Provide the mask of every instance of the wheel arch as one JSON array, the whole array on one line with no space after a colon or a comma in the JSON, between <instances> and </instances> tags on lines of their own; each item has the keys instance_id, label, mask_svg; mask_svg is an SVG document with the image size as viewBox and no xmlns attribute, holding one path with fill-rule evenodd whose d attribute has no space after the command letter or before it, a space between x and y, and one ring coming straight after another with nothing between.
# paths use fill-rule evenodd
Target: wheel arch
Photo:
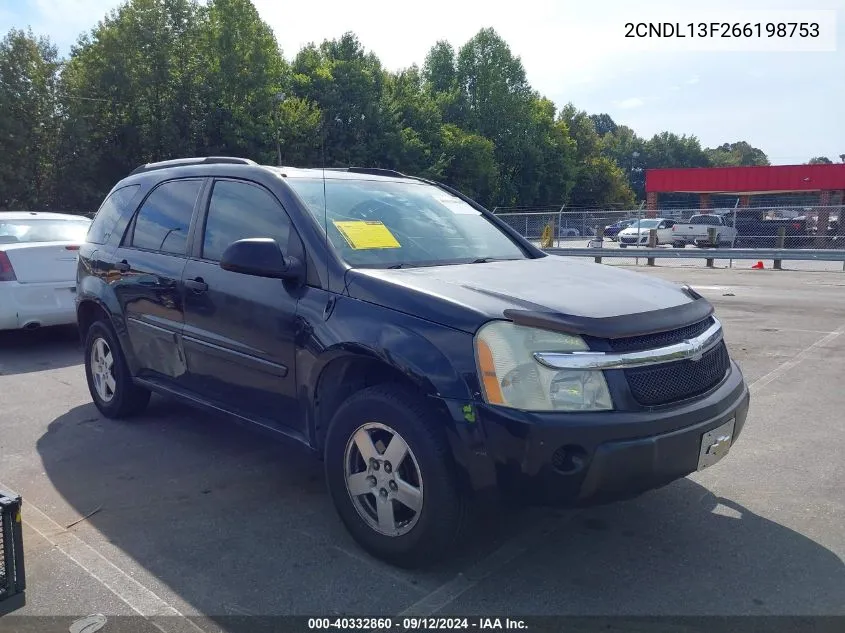
<instances>
[{"instance_id":1,"label":"wheel arch","mask_svg":"<svg viewBox=\"0 0 845 633\"><path fill-rule=\"evenodd\" d=\"M91 276L85 276L77 289L77 301L76 305L77 323L79 334L83 343L87 332L91 325L98 320L103 320L111 325L116 335L131 374L136 375L138 366L130 344L121 308L116 296L110 287L101 279Z\"/></svg>"}]
</instances>

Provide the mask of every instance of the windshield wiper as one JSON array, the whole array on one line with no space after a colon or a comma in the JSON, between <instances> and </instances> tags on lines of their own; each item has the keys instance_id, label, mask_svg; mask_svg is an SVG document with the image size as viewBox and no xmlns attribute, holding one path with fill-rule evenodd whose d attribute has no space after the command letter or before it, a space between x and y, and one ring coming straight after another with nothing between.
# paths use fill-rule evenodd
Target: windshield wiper
<instances>
[{"instance_id":1,"label":"windshield wiper","mask_svg":"<svg viewBox=\"0 0 845 633\"><path fill-rule=\"evenodd\" d=\"M473 260L469 263L473 264L494 262L495 261L514 261L514 258L506 258L486 257L482 257Z\"/></svg>"},{"instance_id":2,"label":"windshield wiper","mask_svg":"<svg viewBox=\"0 0 845 633\"><path fill-rule=\"evenodd\" d=\"M405 263L399 263L393 265L387 266L387 269L396 269L407 268L411 268L415 267L414 265Z\"/></svg>"}]
</instances>

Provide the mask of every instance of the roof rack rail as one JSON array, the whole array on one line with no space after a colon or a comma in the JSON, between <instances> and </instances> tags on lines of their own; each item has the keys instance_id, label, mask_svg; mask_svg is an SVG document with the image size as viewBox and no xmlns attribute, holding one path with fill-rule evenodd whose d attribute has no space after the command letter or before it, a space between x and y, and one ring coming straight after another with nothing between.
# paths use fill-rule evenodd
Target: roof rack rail
<instances>
[{"instance_id":1,"label":"roof rack rail","mask_svg":"<svg viewBox=\"0 0 845 633\"><path fill-rule=\"evenodd\" d=\"M257 165L257 163L249 159L237 157L215 156L202 157L175 159L149 163L139 166L130 173L130 176L154 170L185 166L205 164L228 164Z\"/></svg>"},{"instance_id":2,"label":"roof rack rail","mask_svg":"<svg viewBox=\"0 0 845 633\"><path fill-rule=\"evenodd\" d=\"M412 178L408 175L395 170L380 168L358 167L339 167L325 168L326 171L344 171L344 172L392 177L405 178Z\"/></svg>"}]
</instances>

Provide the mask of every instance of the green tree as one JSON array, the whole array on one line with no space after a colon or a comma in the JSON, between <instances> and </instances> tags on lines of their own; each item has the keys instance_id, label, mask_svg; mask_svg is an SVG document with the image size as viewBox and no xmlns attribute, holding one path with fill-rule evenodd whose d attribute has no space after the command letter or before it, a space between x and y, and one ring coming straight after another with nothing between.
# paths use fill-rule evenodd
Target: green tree
<instances>
[{"instance_id":1,"label":"green tree","mask_svg":"<svg viewBox=\"0 0 845 633\"><path fill-rule=\"evenodd\" d=\"M601 147L601 137L597 132L593 121L586 112L577 110L573 104L569 103L560 111L559 119L565 123L575 144L577 161L584 161L599 154Z\"/></svg>"},{"instance_id":2,"label":"green tree","mask_svg":"<svg viewBox=\"0 0 845 633\"><path fill-rule=\"evenodd\" d=\"M679 135L668 132L662 132L649 139L644 145L646 164L648 168L679 168L702 167L710 166L710 162L697 137L684 135Z\"/></svg>"},{"instance_id":3,"label":"green tree","mask_svg":"<svg viewBox=\"0 0 845 633\"><path fill-rule=\"evenodd\" d=\"M605 207L632 208L635 203L635 196L622 169L609 158L601 156L587 158L580 166L576 182L571 194L570 206L577 207L607 208Z\"/></svg>"},{"instance_id":4,"label":"green tree","mask_svg":"<svg viewBox=\"0 0 845 633\"><path fill-rule=\"evenodd\" d=\"M612 160L627 174L630 186L638 199L645 199L645 174L646 166L645 141L641 138L629 127L622 125L617 127L615 131L605 134L602 138L601 153Z\"/></svg>"},{"instance_id":5,"label":"green tree","mask_svg":"<svg viewBox=\"0 0 845 633\"><path fill-rule=\"evenodd\" d=\"M832 164L833 162L832 160L824 156L817 156L809 160L807 164Z\"/></svg>"},{"instance_id":6,"label":"green tree","mask_svg":"<svg viewBox=\"0 0 845 633\"><path fill-rule=\"evenodd\" d=\"M440 138L442 122L441 114L434 97L423 88L423 75L415 65L408 69L388 76L385 83L384 100L384 109L387 119L385 127L389 140L385 149L391 163L401 170L409 173L437 178L443 173L435 163L435 155Z\"/></svg>"},{"instance_id":7,"label":"green tree","mask_svg":"<svg viewBox=\"0 0 845 633\"><path fill-rule=\"evenodd\" d=\"M327 165L334 166L363 165L378 167L392 167L390 156L383 151L388 141L387 119L384 109L384 92L387 76L375 54L366 52L354 34L348 32L339 39L323 42L320 46L310 45L299 51L293 63L292 87L295 95L318 105L323 113L322 129Z\"/></svg>"},{"instance_id":8,"label":"green tree","mask_svg":"<svg viewBox=\"0 0 845 633\"><path fill-rule=\"evenodd\" d=\"M520 183L528 171L522 167L528 147L532 117L531 105L534 95L528 83L522 61L513 55L504 40L492 29L483 29L459 49L457 57L457 78L465 105L466 124L465 129L490 139L494 144L498 169L496 199L504 205L525 204L519 197Z\"/></svg>"},{"instance_id":9,"label":"green tree","mask_svg":"<svg viewBox=\"0 0 845 633\"><path fill-rule=\"evenodd\" d=\"M765 166L770 164L766 154L761 150L744 141L732 143L726 143L716 148L710 149L706 149L705 152L712 166L720 167L725 166Z\"/></svg>"},{"instance_id":10,"label":"green tree","mask_svg":"<svg viewBox=\"0 0 845 633\"><path fill-rule=\"evenodd\" d=\"M240 155L266 162L275 162L277 141L281 141L280 132L285 123L281 116L301 112L296 106L289 108L282 108L283 87L290 73L269 25L262 21L251 0L211 0L202 14L198 52L202 81L199 92L202 122L202 147L208 154Z\"/></svg>"},{"instance_id":11,"label":"green tree","mask_svg":"<svg viewBox=\"0 0 845 633\"><path fill-rule=\"evenodd\" d=\"M204 25L197 4L191 0L131 0L110 13L91 33L82 36L73 50L62 75L62 99L66 120L61 140L58 185L67 194L65 205L86 210L95 210L107 190L137 165L145 162L202 153L198 93L203 77L198 51L201 29Z\"/></svg>"},{"instance_id":12,"label":"green tree","mask_svg":"<svg viewBox=\"0 0 845 633\"><path fill-rule=\"evenodd\" d=\"M450 123L461 126L465 125L466 107L464 96L458 81L456 52L453 47L447 41L438 41L427 54L422 71L423 89L432 96L445 123Z\"/></svg>"},{"instance_id":13,"label":"green tree","mask_svg":"<svg viewBox=\"0 0 845 633\"><path fill-rule=\"evenodd\" d=\"M596 132L594 120L583 111L578 111L571 102L563 108L559 116L559 121L567 127L569 135L574 143L577 168L569 205L582 207L633 206L636 197L630 185L628 175L610 156L601 154L605 146L605 140Z\"/></svg>"},{"instance_id":14,"label":"green tree","mask_svg":"<svg viewBox=\"0 0 845 633\"><path fill-rule=\"evenodd\" d=\"M494 202L494 190L497 174L494 145L490 140L479 135L468 132L452 124L445 124L441 130L440 153L437 169L442 173L442 181L476 199L483 204L490 205Z\"/></svg>"},{"instance_id":15,"label":"green tree","mask_svg":"<svg viewBox=\"0 0 845 633\"><path fill-rule=\"evenodd\" d=\"M615 133L618 127L612 118L606 113L599 114L590 115L590 119L593 121L596 132L603 137L609 133Z\"/></svg>"},{"instance_id":16,"label":"green tree","mask_svg":"<svg viewBox=\"0 0 845 633\"><path fill-rule=\"evenodd\" d=\"M57 98L59 61L56 48L47 38L38 38L30 31L11 30L0 42L0 135L0 154L4 158L0 162L0 208L50 209L54 201L53 189L57 132L59 123Z\"/></svg>"}]
</instances>

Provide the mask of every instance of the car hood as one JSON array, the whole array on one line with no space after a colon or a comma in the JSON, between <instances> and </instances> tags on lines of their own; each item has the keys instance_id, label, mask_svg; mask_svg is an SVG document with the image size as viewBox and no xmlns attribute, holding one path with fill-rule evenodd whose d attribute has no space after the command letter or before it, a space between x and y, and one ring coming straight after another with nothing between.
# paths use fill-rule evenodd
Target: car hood
<instances>
[{"instance_id":1,"label":"car hood","mask_svg":"<svg viewBox=\"0 0 845 633\"><path fill-rule=\"evenodd\" d=\"M390 270L378 269L353 269L347 272L347 292L352 297L468 332L474 332L486 321L503 318L534 323L546 327L587 334L604 335L612 323L618 335L630 335L682 326L701 318L713 310L706 301L687 288L639 273L576 259L550 255L535 259Z\"/></svg>"}]
</instances>

